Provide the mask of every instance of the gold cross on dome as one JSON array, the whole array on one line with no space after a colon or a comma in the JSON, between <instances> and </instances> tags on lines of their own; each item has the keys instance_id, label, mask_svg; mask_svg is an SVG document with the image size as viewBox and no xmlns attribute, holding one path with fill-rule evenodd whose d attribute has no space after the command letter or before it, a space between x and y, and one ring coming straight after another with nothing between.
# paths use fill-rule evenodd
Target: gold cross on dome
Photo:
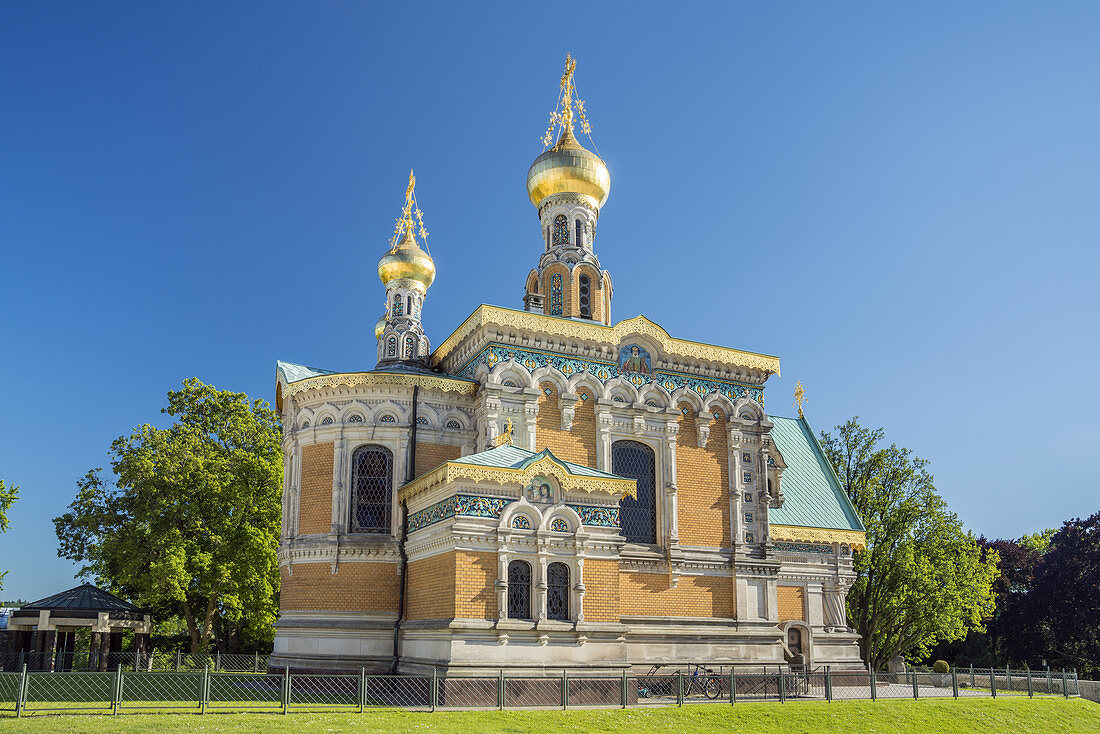
<instances>
[{"instance_id":1,"label":"gold cross on dome","mask_svg":"<svg viewBox=\"0 0 1100 734\"><path fill-rule=\"evenodd\" d=\"M494 446L498 447L505 444L513 444L514 425L510 417L506 422L504 431L496 437L494 439Z\"/></svg>"},{"instance_id":2,"label":"gold cross on dome","mask_svg":"<svg viewBox=\"0 0 1100 734\"><path fill-rule=\"evenodd\" d=\"M795 401L793 405L798 408L798 413L800 418L804 418L803 411L803 405L805 401L805 391L801 381L798 381L794 392Z\"/></svg>"}]
</instances>

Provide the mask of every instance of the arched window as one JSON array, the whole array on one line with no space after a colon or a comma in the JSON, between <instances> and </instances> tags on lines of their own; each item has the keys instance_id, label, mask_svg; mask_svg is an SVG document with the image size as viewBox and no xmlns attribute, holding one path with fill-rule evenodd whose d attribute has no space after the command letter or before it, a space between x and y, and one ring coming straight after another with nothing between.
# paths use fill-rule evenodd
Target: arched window
<instances>
[{"instance_id":1,"label":"arched window","mask_svg":"<svg viewBox=\"0 0 1100 734\"><path fill-rule=\"evenodd\" d=\"M395 294L393 298L392 317L399 317L403 315L402 302L401 296L399 294Z\"/></svg>"},{"instance_id":2,"label":"arched window","mask_svg":"<svg viewBox=\"0 0 1100 734\"><path fill-rule=\"evenodd\" d=\"M551 276L550 291L550 315L561 315L563 311L563 298L562 293L563 279L561 273L556 273Z\"/></svg>"},{"instance_id":3,"label":"arched window","mask_svg":"<svg viewBox=\"0 0 1100 734\"><path fill-rule=\"evenodd\" d=\"M514 560L508 564L508 591L507 595L508 613L508 618L528 620L532 619L531 610L531 565L524 561Z\"/></svg>"},{"instance_id":4,"label":"arched window","mask_svg":"<svg viewBox=\"0 0 1100 734\"><path fill-rule=\"evenodd\" d=\"M564 214L560 214L555 217L553 224L553 247L569 246L569 229L567 219Z\"/></svg>"},{"instance_id":5,"label":"arched window","mask_svg":"<svg viewBox=\"0 0 1100 734\"><path fill-rule=\"evenodd\" d=\"M396 357L397 341L395 336L391 335L387 340L387 357L391 358Z\"/></svg>"},{"instance_id":6,"label":"arched window","mask_svg":"<svg viewBox=\"0 0 1100 734\"><path fill-rule=\"evenodd\" d=\"M637 481L637 498L625 497L620 500L620 518L622 535L630 542L656 544L655 477L655 455L651 448L639 442L625 440L615 442L612 446L612 473Z\"/></svg>"},{"instance_id":7,"label":"arched window","mask_svg":"<svg viewBox=\"0 0 1100 734\"><path fill-rule=\"evenodd\" d=\"M584 247L583 232L583 226L581 220L577 219L575 222L575 242L577 247Z\"/></svg>"},{"instance_id":8,"label":"arched window","mask_svg":"<svg viewBox=\"0 0 1100 734\"><path fill-rule=\"evenodd\" d=\"M406 313L412 316L414 315L413 304L413 299L410 294L407 298L407 302Z\"/></svg>"},{"instance_id":9,"label":"arched window","mask_svg":"<svg viewBox=\"0 0 1100 734\"><path fill-rule=\"evenodd\" d=\"M405 343L405 354L407 359L415 358L415 339L411 336L406 336Z\"/></svg>"},{"instance_id":10,"label":"arched window","mask_svg":"<svg viewBox=\"0 0 1100 734\"><path fill-rule=\"evenodd\" d=\"M391 529L392 483L393 460L391 452L386 447L375 445L366 445L356 449L352 457L351 506L351 529L355 532L380 533L389 533Z\"/></svg>"},{"instance_id":11,"label":"arched window","mask_svg":"<svg viewBox=\"0 0 1100 734\"><path fill-rule=\"evenodd\" d=\"M570 620L569 611L569 569L563 562L550 563L547 569L547 615L549 619L566 621Z\"/></svg>"},{"instance_id":12,"label":"arched window","mask_svg":"<svg viewBox=\"0 0 1100 734\"><path fill-rule=\"evenodd\" d=\"M585 274L579 275L579 297L580 315L585 318L591 318L591 289L589 276Z\"/></svg>"}]
</instances>

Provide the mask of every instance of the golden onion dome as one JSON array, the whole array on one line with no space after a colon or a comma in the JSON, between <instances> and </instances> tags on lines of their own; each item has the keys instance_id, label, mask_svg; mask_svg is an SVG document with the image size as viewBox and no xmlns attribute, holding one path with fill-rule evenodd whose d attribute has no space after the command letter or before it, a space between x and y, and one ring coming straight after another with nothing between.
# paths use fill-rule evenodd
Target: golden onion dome
<instances>
[{"instance_id":1,"label":"golden onion dome","mask_svg":"<svg viewBox=\"0 0 1100 734\"><path fill-rule=\"evenodd\" d=\"M557 143L534 160L527 174L527 190L531 201L536 207L549 195L569 192L588 196L595 200L597 207L602 207L609 195L611 182L607 166L600 157L584 148L574 137L570 124L566 124Z\"/></svg>"},{"instance_id":2,"label":"golden onion dome","mask_svg":"<svg viewBox=\"0 0 1100 734\"><path fill-rule=\"evenodd\" d=\"M387 322L387 314L383 313L377 321L375 327L375 332L376 340L380 339L385 329Z\"/></svg>"},{"instance_id":3,"label":"golden onion dome","mask_svg":"<svg viewBox=\"0 0 1100 734\"><path fill-rule=\"evenodd\" d=\"M404 279L420 282L426 290L434 280L436 270L432 257L419 246L414 236L410 225L399 243L392 247L378 262L378 274L384 286L393 280Z\"/></svg>"}]
</instances>

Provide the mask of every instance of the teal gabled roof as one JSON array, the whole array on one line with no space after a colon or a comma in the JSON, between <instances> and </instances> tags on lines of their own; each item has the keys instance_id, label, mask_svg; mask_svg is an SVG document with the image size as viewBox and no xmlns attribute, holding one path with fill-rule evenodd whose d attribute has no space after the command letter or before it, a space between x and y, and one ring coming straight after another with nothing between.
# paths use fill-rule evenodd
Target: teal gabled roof
<instances>
[{"instance_id":1,"label":"teal gabled roof","mask_svg":"<svg viewBox=\"0 0 1100 734\"><path fill-rule=\"evenodd\" d=\"M773 425L771 436L786 465L782 478L783 507L769 510L769 522L778 525L864 531L863 526L827 459L821 446L804 418L796 419L768 416Z\"/></svg>"},{"instance_id":2,"label":"teal gabled roof","mask_svg":"<svg viewBox=\"0 0 1100 734\"><path fill-rule=\"evenodd\" d=\"M316 376L324 375L337 374L333 371L310 367L282 361L277 361L277 374L282 376L286 383L290 383Z\"/></svg>"},{"instance_id":3,"label":"teal gabled roof","mask_svg":"<svg viewBox=\"0 0 1100 734\"><path fill-rule=\"evenodd\" d=\"M510 444L506 444L480 452L465 456L450 463L475 465L496 468L522 469L547 456L563 466L574 476L582 476L611 479L627 479L623 477L560 459L548 449L536 452Z\"/></svg>"}]
</instances>

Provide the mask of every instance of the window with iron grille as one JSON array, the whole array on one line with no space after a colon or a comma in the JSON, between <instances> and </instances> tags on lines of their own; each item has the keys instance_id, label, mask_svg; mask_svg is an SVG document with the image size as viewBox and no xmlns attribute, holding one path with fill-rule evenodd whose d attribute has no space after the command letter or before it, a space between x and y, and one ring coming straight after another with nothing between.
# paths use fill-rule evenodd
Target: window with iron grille
<instances>
[{"instance_id":1,"label":"window with iron grille","mask_svg":"<svg viewBox=\"0 0 1100 734\"><path fill-rule=\"evenodd\" d=\"M547 615L549 619L569 621L569 570L565 563L558 562L550 563L547 569Z\"/></svg>"},{"instance_id":2,"label":"window with iron grille","mask_svg":"<svg viewBox=\"0 0 1100 734\"><path fill-rule=\"evenodd\" d=\"M639 442L626 440L612 443L612 473L637 481L637 498L623 497L620 501L620 520L622 535L630 542L656 544L655 479L655 455L651 448Z\"/></svg>"},{"instance_id":3,"label":"window with iron grille","mask_svg":"<svg viewBox=\"0 0 1100 734\"><path fill-rule=\"evenodd\" d=\"M569 246L569 229L567 219L564 215L560 214L555 217L553 224L553 247Z\"/></svg>"},{"instance_id":4,"label":"window with iron grille","mask_svg":"<svg viewBox=\"0 0 1100 734\"><path fill-rule=\"evenodd\" d=\"M563 279L561 273L556 273L551 276L550 291L550 315L561 315L563 310Z\"/></svg>"},{"instance_id":5,"label":"window with iron grille","mask_svg":"<svg viewBox=\"0 0 1100 734\"><path fill-rule=\"evenodd\" d=\"M508 564L508 589L507 598L509 618L528 620L532 619L531 610L531 565L524 561L514 560Z\"/></svg>"},{"instance_id":6,"label":"window with iron grille","mask_svg":"<svg viewBox=\"0 0 1100 734\"><path fill-rule=\"evenodd\" d=\"M395 294L393 298L392 317L400 317L403 315L402 302L401 296L399 294Z\"/></svg>"},{"instance_id":7,"label":"window with iron grille","mask_svg":"<svg viewBox=\"0 0 1100 734\"><path fill-rule=\"evenodd\" d=\"M581 274L579 278L579 300L581 316L585 318L591 318L591 289L589 276L585 274Z\"/></svg>"},{"instance_id":8,"label":"window with iron grille","mask_svg":"<svg viewBox=\"0 0 1100 734\"><path fill-rule=\"evenodd\" d=\"M575 222L575 243L577 247L584 247L583 234L583 226L581 221L578 218Z\"/></svg>"},{"instance_id":9,"label":"window with iron grille","mask_svg":"<svg viewBox=\"0 0 1100 734\"><path fill-rule=\"evenodd\" d=\"M391 529L392 475L393 461L391 452L386 447L375 445L366 445L356 449L352 457L351 508L351 524L353 532L382 533L389 533Z\"/></svg>"}]
</instances>

